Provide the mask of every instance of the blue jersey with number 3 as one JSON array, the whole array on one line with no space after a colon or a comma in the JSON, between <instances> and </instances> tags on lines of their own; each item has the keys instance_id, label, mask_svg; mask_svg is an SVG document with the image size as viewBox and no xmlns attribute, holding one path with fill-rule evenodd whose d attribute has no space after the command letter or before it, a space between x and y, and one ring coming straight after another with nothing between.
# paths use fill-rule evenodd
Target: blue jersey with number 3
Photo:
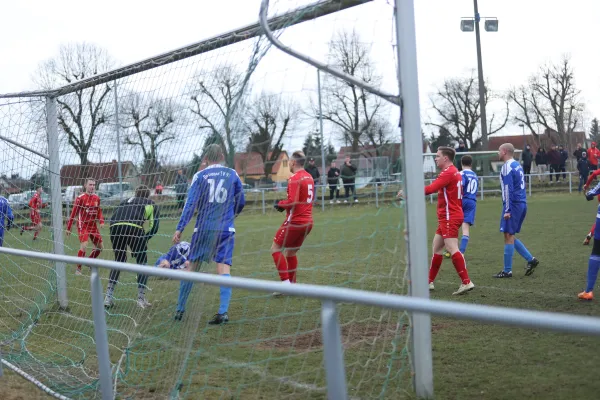
<instances>
[{"instance_id":1,"label":"blue jersey with number 3","mask_svg":"<svg viewBox=\"0 0 600 400\"><path fill-rule=\"evenodd\" d=\"M526 203L526 194L524 172L520 164L513 159L508 159L502 167L500 175L504 213L510 213L513 208L518 204Z\"/></svg>"},{"instance_id":2,"label":"blue jersey with number 3","mask_svg":"<svg viewBox=\"0 0 600 400\"><path fill-rule=\"evenodd\" d=\"M176 229L181 232L189 222L197 209L198 213L194 232L218 231L227 232L235 232L234 219L242 210L245 204L245 199L241 181L235 170L220 165L214 164L195 174L190 187L182 215Z\"/></svg>"},{"instance_id":3,"label":"blue jersey with number 3","mask_svg":"<svg viewBox=\"0 0 600 400\"><path fill-rule=\"evenodd\" d=\"M478 184L478 178L475 172L471 170L467 169L463 169L461 172L462 178L462 182L463 200L470 200L475 201L477 200Z\"/></svg>"}]
</instances>

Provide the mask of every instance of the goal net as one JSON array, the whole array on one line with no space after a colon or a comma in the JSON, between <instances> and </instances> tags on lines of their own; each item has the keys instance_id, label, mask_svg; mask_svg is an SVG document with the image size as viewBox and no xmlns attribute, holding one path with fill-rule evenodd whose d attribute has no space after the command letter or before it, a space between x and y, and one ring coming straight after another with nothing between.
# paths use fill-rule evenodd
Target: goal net
<instances>
[{"instance_id":1,"label":"goal net","mask_svg":"<svg viewBox=\"0 0 600 400\"><path fill-rule=\"evenodd\" d=\"M115 259L108 226L116 206L145 184L160 211L160 228L148 244L148 269L169 249L193 175L207 166L204 151L210 143L222 146L226 165L236 170L244 184L246 207L236 221L235 248L231 272L234 276L279 280L270 252L274 234L284 218L272 208L274 201L285 198L291 152L302 149L320 174L314 212L315 226L299 253L298 282L403 294L408 293L402 209L394 201L399 185L400 140L397 126L398 110L376 96L299 61L271 47L270 42L251 28L214 38L108 74L117 64L106 50L87 44L64 45L55 58L41 64L35 80L41 90L61 88L56 96L61 199L51 199L45 97L11 97L0 100L1 189L15 212L15 227L5 233L4 246L47 252L54 251L51 210L61 208L64 248L67 255L82 255L75 224L69 237L66 232L73 205L87 178L94 178L107 227L100 229L104 245L98 259ZM150 277L146 297L153 306L141 309L137 304L138 284L135 275L122 272L114 293L114 306L106 310L113 389L117 398L324 398L326 394L320 321L321 306L318 301L234 289L229 309L230 323L216 327L207 323L219 309L219 287L194 285L182 320L174 320L180 282ZM45 389L68 398L100 398L88 267L76 274L76 265L66 265L68 309L59 307L55 264L2 254L0 328L2 357ZM379 87L397 87L393 41L393 7L383 2L324 1L312 6L300 1L272 1L269 16L287 14L277 20L277 34L286 44ZM339 304L348 390L355 398L400 398L412 392L408 314L374 307ZM34 240L28 200L38 186L42 188L42 226ZM340 178L332 167L355 174L354 184ZM109 271L101 268L103 288L107 288ZM215 263L203 266L202 272L215 273ZM190 241L193 228L188 226L182 239ZM84 257L91 257L94 247L90 240ZM72 83L96 75L89 84ZM130 252L127 261L136 263Z\"/></svg>"}]
</instances>

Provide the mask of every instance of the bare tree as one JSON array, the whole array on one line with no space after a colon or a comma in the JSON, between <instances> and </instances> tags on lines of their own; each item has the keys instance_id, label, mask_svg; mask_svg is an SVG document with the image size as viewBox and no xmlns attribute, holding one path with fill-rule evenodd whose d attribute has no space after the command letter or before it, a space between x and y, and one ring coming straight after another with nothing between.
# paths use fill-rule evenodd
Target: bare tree
<instances>
[{"instance_id":1,"label":"bare tree","mask_svg":"<svg viewBox=\"0 0 600 400\"><path fill-rule=\"evenodd\" d=\"M364 132L364 142L369 145L364 152L365 157L380 157L385 149L391 142L391 137L393 130L389 121L379 117L378 117L373 120L369 126Z\"/></svg>"},{"instance_id":2,"label":"bare tree","mask_svg":"<svg viewBox=\"0 0 600 400\"><path fill-rule=\"evenodd\" d=\"M211 71L202 71L196 75L190 91L193 104L190 110L199 120L199 128L210 132L208 137L217 138L218 143L222 146L228 166L233 168L236 148L242 142L243 132L238 125L242 125L240 118L236 113L239 103L247 88L247 77L232 66L226 65Z\"/></svg>"},{"instance_id":3,"label":"bare tree","mask_svg":"<svg viewBox=\"0 0 600 400\"><path fill-rule=\"evenodd\" d=\"M247 127L250 134L248 150L260 154L264 167L264 173L267 180L271 175L273 166L278 159L283 149L283 140L290 131L293 120L298 116L298 108L294 102L288 100L287 102L278 95L268 94L263 94L255 98L250 108Z\"/></svg>"},{"instance_id":4,"label":"bare tree","mask_svg":"<svg viewBox=\"0 0 600 400\"><path fill-rule=\"evenodd\" d=\"M470 150L476 147L482 142L478 126L481 116L478 83L473 71L469 77L463 77L446 79L443 84L429 99L436 114L435 122L426 123L445 130L456 140L462 139ZM508 102L505 98L494 96L488 88L484 99L486 107L492 98L497 98L504 103L504 113L500 118L500 122L494 126L496 115L492 114L489 119L488 134L494 134L505 127L509 118L509 109Z\"/></svg>"},{"instance_id":5,"label":"bare tree","mask_svg":"<svg viewBox=\"0 0 600 400\"><path fill-rule=\"evenodd\" d=\"M137 93L132 93L125 96L125 100L120 107L122 117L121 126L127 130L124 140L125 144L139 148L142 152L143 160L142 174L153 174L159 171L158 162L160 145L175 139L175 129L182 121L182 108L168 99L146 98Z\"/></svg>"},{"instance_id":6,"label":"bare tree","mask_svg":"<svg viewBox=\"0 0 600 400\"><path fill-rule=\"evenodd\" d=\"M341 130L342 140L351 144L353 153L357 153L360 146L364 145L364 134L382 108L382 102L380 98L346 81L327 76L324 81L323 90L323 119L332 122ZM372 85L377 85L382 79L374 71L369 52L369 46L361 42L358 33L353 30L352 32L342 31L329 44L329 53L330 63L347 74L355 76ZM318 115L318 109L313 106L316 114Z\"/></svg>"},{"instance_id":7,"label":"bare tree","mask_svg":"<svg viewBox=\"0 0 600 400\"><path fill-rule=\"evenodd\" d=\"M574 72L568 57L563 57L560 63L541 66L538 74L531 77L528 84L510 90L509 97L516 109L514 120L526 126L539 143L538 126L557 133L560 144L568 144L567 135L573 132L580 122L580 116L584 108L580 98L580 93L575 84Z\"/></svg>"},{"instance_id":8,"label":"bare tree","mask_svg":"<svg viewBox=\"0 0 600 400\"><path fill-rule=\"evenodd\" d=\"M59 107L58 118L58 123L62 133L66 135L68 143L74 148L80 158L81 165L89 165L88 155L96 134L100 126L107 122L110 116L107 110L107 96L111 89L107 84L102 84L68 94L57 98L57 103ZM34 83L42 89L49 90L72 83L110 70L115 67L115 62L105 49L89 43L64 44L60 47L58 56L45 61L40 64L34 76Z\"/></svg>"}]
</instances>

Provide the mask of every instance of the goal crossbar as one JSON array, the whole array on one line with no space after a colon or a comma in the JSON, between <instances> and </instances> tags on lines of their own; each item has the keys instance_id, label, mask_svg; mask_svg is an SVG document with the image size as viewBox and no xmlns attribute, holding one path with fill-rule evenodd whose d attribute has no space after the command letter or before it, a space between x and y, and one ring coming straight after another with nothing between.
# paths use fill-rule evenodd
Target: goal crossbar
<instances>
[{"instance_id":1,"label":"goal crossbar","mask_svg":"<svg viewBox=\"0 0 600 400\"><path fill-rule=\"evenodd\" d=\"M91 77L53 90L16 93L0 94L0 98L27 97L34 97L45 96L56 97L101 84L164 65L250 39L264 34L259 22L257 22L168 52ZM360 5L372 2L374 0L325 0L276 16L267 21L272 30L277 30L321 17ZM289 19L296 14L297 18Z\"/></svg>"}]
</instances>

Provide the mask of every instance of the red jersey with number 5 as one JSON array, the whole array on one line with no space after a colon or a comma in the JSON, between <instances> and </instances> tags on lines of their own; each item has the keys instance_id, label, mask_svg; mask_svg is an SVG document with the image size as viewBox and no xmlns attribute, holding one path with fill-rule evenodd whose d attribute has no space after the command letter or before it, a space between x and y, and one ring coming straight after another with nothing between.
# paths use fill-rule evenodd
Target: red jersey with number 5
<instances>
[{"instance_id":1,"label":"red jersey with number 5","mask_svg":"<svg viewBox=\"0 0 600 400\"><path fill-rule=\"evenodd\" d=\"M462 208L462 177L456 166L452 165L442 171L434 181L429 185L425 187L425 194L429 195L437 192L438 196L437 215L439 220L463 220L464 216Z\"/></svg>"},{"instance_id":2,"label":"red jersey with number 5","mask_svg":"<svg viewBox=\"0 0 600 400\"><path fill-rule=\"evenodd\" d=\"M288 180L287 194L288 196L286 200L279 201L278 205L282 208L286 209L286 222L295 225L303 225L313 223L312 211L312 207L315 197L314 181L311 175L304 170L300 170L291 176Z\"/></svg>"}]
</instances>

